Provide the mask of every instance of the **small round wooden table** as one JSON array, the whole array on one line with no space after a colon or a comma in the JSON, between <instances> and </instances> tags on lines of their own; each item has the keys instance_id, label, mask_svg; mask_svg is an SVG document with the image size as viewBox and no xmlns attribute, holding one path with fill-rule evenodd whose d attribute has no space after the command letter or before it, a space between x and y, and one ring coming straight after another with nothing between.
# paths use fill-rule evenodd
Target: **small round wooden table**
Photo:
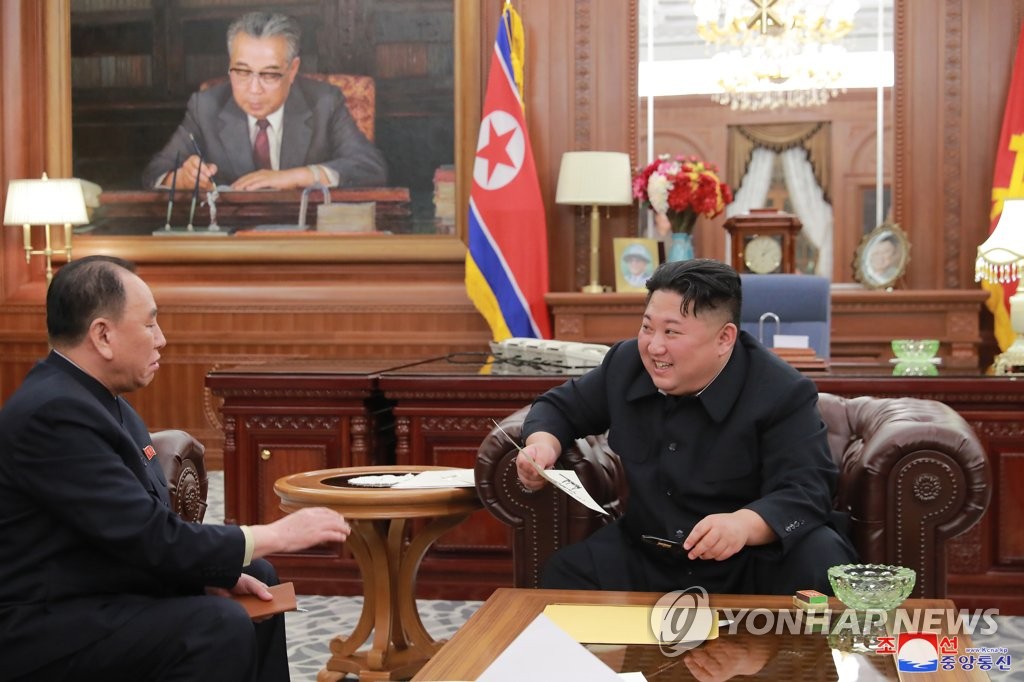
<instances>
[{"instance_id":1,"label":"small round wooden table","mask_svg":"<svg viewBox=\"0 0 1024 682\"><path fill-rule=\"evenodd\" d=\"M303 507L324 506L343 514L353 528L347 543L358 564L364 585L364 604L359 620L350 636L335 636L330 645L332 656L318 675L318 682L336 682L349 673L358 674L360 680L391 680L411 677L445 643L433 639L423 626L415 601L415 588L418 569L423 556L436 539L482 507L474 488L399 489L356 487L346 483L356 476L414 473L449 467L427 466L373 466L333 469L293 474L277 480L274 486L284 511L291 512ZM407 520L430 518L430 522L412 527L416 533L406 542ZM372 646L367 650L358 650L373 631Z\"/></svg>"}]
</instances>

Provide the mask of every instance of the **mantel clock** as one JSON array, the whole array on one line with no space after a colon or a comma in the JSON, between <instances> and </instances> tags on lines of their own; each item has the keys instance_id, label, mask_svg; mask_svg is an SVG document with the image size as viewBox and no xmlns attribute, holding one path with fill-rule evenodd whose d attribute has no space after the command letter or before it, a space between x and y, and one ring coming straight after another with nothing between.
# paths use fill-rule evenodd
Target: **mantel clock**
<instances>
[{"instance_id":1,"label":"mantel clock","mask_svg":"<svg viewBox=\"0 0 1024 682\"><path fill-rule=\"evenodd\" d=\"M759 274L782 273L795 274L795 242L802 225L797 216L774 210L755 209L750 214L734 216L728 219L724 225L731 237L730 263L737 272Z\"/></svg>"}]
</instances>

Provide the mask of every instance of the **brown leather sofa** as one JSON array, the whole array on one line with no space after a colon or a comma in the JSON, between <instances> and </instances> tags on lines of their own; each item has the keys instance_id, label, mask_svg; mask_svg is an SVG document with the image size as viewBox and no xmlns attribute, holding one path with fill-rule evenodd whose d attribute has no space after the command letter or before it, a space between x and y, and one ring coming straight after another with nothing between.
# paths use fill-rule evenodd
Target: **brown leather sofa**
<instances>
[{"instance_id":1,"label":"brown leather sofa","mask_svg":"<svg viewBox=\"0 0 1024 682\"><path fill-rule=\"evenodd\" d=\"M185 431L175 430L164 430L151 434L157 460L160 464L168 482L172 508L185 520L202 523L207 505L208 481L204 458L205 447Z\"/></svg>"},{"instance_id":2,"label":"brown leather sofa","mask_svg":"<svg viewBox=\"0 0 1024 682\"><path fill-rule=\"evenodd\" d=\"M841 473L834 506L850 513L850 533L863 563L897 564L914 568L918 574L913 597L943 597L946 593L946 542L970 528L982 517L990 499L990 471L985 452L973 431L961 416L941 402L908 398L892 399L865 397L847 399L822 392L819 402L832 453ZM481 445L475 467L477 491L486 509L513 530L514 586L537 587L543 564L556 549L584 538L611 518L595 513L548 486L534 493L524 489L517 479L514 460L518 451L494 428ZM575 470L588 491L615 518L624 511L628 497L621 463L602 436L581 440L561 456L558 467ZM518 441L527 407L502 420L501 427Z\"/></svg>"}]
</instances>

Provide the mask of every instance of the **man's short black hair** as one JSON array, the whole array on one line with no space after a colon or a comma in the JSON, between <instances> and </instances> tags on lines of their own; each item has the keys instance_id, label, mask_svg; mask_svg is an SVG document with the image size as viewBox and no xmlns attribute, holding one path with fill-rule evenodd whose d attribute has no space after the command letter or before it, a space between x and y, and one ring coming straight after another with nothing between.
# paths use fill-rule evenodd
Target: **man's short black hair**
<instances>
[{"instance_id":1,"label":"man's short black hair","mask_svg":"<svg viewBox=\"0 0 1024 682\"><path fill-rule=\"evenodd\" d=\"M111 256L96 255L70 262L59 269L48 288L46 300L46 317L49 340L52 346L75 346L83 340L92 321L99 317L109 317L116 320L123 314L126 302L126 295L122 280L123 271L135 273L135 265L129 261Z\"/></svg>"},{"instance_id":2,"label":"man's short black hair","mask_svg":"<svg viewBox=\"0 0 1024 682\"><path fill-rule=\"evenodd\" d=\"M696 316L703 311L725 309L729 314L733 323L739 327L742 302L742 285L740 276L733 268L719 261L710 259L691 259L687 260L667 262L658 267L646 283L648 303L654 291L671 291L682 296L681 312L684 316L690 313Z\"/></svg>"}]
</instances>

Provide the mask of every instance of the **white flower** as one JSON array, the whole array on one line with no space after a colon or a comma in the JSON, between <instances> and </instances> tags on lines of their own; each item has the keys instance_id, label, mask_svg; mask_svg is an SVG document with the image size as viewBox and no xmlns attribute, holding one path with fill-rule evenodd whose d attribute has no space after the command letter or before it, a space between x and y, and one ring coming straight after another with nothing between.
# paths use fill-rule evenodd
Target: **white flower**
<instances>
[{"instance_id":1,"label":"white flower","mask_svg":"<svg viewBox=\"0 0 1024 682\"><path fill-rule=\"evenodd\" d=\"M663 214L668 212L668 194L673 185L668 180L665 176L658 173L653 173L648 180L647 192L649 201L652 208L655 212Z\"/></svg>"}]
</instances>

